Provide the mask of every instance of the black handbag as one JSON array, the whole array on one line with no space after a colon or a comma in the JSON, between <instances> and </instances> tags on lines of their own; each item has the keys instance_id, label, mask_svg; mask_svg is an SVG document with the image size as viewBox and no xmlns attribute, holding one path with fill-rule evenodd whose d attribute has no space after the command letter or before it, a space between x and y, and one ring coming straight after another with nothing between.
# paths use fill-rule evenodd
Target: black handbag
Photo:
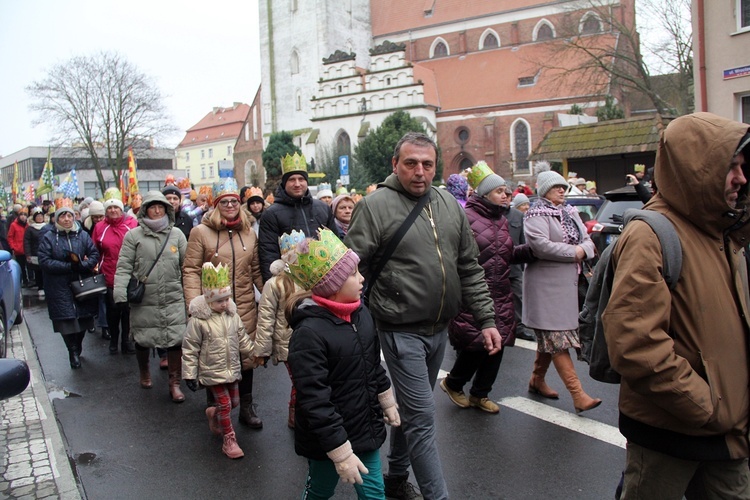
<instances>
[{"instance_id":1,"label":"black handbag","mask_svg":"<svg viewBox=\"0 0 750 500\"><path fill-rule=\"evenodd\" d=\"M70 283L70 286L75 299L81 301L90 299L96 296L105 294L107 290L104 275L97 274L86 278L80 277Z\"/></svg>"},{"instance_id":2,"label":"black handbag","mask_svg":"<svg viewBox=\"0 0 750 500\"><path fill-rule=\"evenodd\" d=\"M157 263L167 244L168 243L171 232L166 237L162 246L153 263L146 274L146 276L142 280L132 275L127 286L127 299L129 303L140 304L144 298L145 292L145 282Z\"/></svg>"}]
</instances>

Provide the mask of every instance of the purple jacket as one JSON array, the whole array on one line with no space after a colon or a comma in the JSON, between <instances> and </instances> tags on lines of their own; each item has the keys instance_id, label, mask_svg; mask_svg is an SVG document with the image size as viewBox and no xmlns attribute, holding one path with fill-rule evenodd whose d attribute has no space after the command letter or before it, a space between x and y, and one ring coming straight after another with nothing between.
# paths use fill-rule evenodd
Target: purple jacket
<instances>
[{"instance_id":1,"label":"purple jacket","mask_svg":"<svg viewBox=\"0 0 750 500\"><path fill-rule=\"evenodd\" d=\"M508 221L504 215L508 209L491 203L473 194L466 203L466 214L479 249L478 263L485 269L485 277L494 306L496 325L502 337L504 346L515 344L515 318L512 292L510 281L510 265L533 261L533 255L528 245L514 246L509 230ZM451 343L455 349L475 351L484 350L481 330L464 306L461 311L451 322L448 329Z\"/></svg>"}]
</instances>

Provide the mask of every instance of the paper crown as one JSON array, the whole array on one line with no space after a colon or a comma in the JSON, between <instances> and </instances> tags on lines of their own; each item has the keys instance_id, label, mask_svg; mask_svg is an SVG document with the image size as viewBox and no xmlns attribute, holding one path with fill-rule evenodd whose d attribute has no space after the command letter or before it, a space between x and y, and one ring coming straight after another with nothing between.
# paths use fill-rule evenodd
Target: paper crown
<instances>
[{"instance_id":1,"label":"paper crown","mask_svg":"<svg viewBox=\"0 0 750 500\"><path fill-rule=\"evenodd\" d=\"M239 195L239 188L236 180L231 177L226 177L228 178L223 178L219 181L214 183L213 188L213 193L214 199L218 199L223 196L230 195L230 194Z\"/></svg>"},{"instance_id":2,"label":"paper crown","mask_svg":"<svg viewBox=\"0 0 750 500\"><path fill-rule=\"evenodd\" d=\"M202 288L205 290L209 290L223 288L230 285L229 267L221 262L218 266L214 266L211 262L207 262L202 265L201 280Z\"/></svg>"},{"instance_id":3,"label":"paper crown","mask_svg":"<svg viewBox=\"0 0 750 500\"><path fill-rule=\"evenodd\" d=\"M299 244L305 241L306 237L302 231L294 230L290 233L284 233L279 239L280 254L282 258L289 257Z\"/></svg>"},{"instance_id":4,"label":"paper crown","mask_svg":"<svg viewBox=\"0 0 750 500\"><path fill-rule=\"evenodd\" d=\"M287 266L287 273L301 286L307 290L311 290L334 266L344 255L348 249L334 233L328 229L319 229L319 240L308 238L298 242L300 236L293 233L282 235L290 238L286 242L291 247L287 252L285 259ZM280 241L280 247L284 245Z\"/></svg>"},{"instance_id":5,"label":"paper crown","mask_svg":"<svg viewBox=\"0 0 750 500\"><path fill-rule=\"evenodd\" d=\"M336 195L348 194L346 187L342 186L336 190Z\"/></svg>"},{"instance_id":6,"label":"paper crown","mask_svg":"<svg viewBox=\"0 0 750 500\"><path fill-rule=\"evenodd\" d=\"M586 189L588 190L596 188L596 182L594 181L587 181L586 184Z\"/></svg>"},{"instance_id":7,"label":"paper crown","mask_svg":"<svg viewBox=\"0 0 750 500\"><path fill-rule=\"evenodd\" d=\"M304 155L295 152L294 156L290 156L288 153L282 160L282 175L295 172L307 172L307 164Z\"/></svg>"},{"instance_id":8,"label":"paper crown","mask_svg":"<svg viewBox=\"0 0 750 500\"><path fill-rule=\"evenodd\" d=\"M175 177L171 174L170 174L166 176L165 181L165 186L174 185L175 183Z\"/></svg>"},{"instance_id":9,"label":"paper crown","mask_svg":"<svg viewBox=\"0 0 750 500\"><path fill-rule=\"evenodd\" d=\"M64 207L67 208L73 208L73 203L72 199L68 198L56 198L54 201L55 208L56 210Z\"/></svg>"},{"instance_id":10,"label":"paper crown","mask_svg":"<svg viewBox=\"0 0 750 500\"><path fill-rule=\"evenodd\" d=\"M110 187L104 192L103 197L104 201L106 201L110 199L116 199L122 201L122 195L121 190L115 187Z\"/></svg>"},{"instance_id":11,"label":"paper crown","mask_svg":"<svg viewBox=\"0 0 750 500\"><path fill-rule=\"evenodd\" d=\"M476 189L483 180L490 175L494 174L491 168L484 162L480 161L473 167L471 169L467 177L468 182L472 189Z\"/></svg>"},{"instance_id":12,"label":"paper crown","mask_svg":"<svg viewBox=\"0 0 750 500\"><path fill-rule=\"evenodd\" d=\"M332 190L331 185L328 183L320 183L318 186L318 192L325 190Z\"/></svg>"},{"instance_id":13,"label":"paper crown","mask_svg":"<svg viewBox=\"0 0 750 500\"><path fill-rule=\"evenodd\" d=\"M209 204L213 204L213 191L211 186L205 185L199 188L198 194L200 195L204 195L207 197L207 201Z\"/></svg>"},{"instance_id":14,"label":"paper crown","mask_svg":"<svg viewBox=\"0 0 750 500\"><path fill-rule=\"evenodd\" d=\"M249 194L248 199L256 198L260 198L261 202L263 199L263 193L261 189L257 187L251 187L249 191Z\"/></svg>"}]
</instances>

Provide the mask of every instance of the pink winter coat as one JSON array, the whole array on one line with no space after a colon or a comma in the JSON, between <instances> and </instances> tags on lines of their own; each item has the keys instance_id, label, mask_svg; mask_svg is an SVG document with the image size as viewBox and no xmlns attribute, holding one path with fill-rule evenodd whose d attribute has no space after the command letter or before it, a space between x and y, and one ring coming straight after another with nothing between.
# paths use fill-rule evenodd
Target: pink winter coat
<instances>
[{"instance_id":1,"label":"pink winter coat","mask_svg":"<svg viewBox=\"0 0 750 500\"><path fill-rule=\"evenodd\" d=\"M137 220L133 217L124 214L122 217L115 219L106 218L95 225L92 234L92 239L100 253L100 261L99 270L105 277L106 286L110 288L114 288L114 278L121 247L125 234L133 228L138 226Z\"/></svg>"}]
</instances>

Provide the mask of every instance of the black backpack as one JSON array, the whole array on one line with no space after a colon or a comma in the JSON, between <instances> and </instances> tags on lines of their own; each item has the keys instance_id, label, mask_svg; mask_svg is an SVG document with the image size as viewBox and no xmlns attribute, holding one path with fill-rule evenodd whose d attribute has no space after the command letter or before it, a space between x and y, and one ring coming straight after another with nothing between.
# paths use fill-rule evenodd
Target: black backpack
<instances>
[{"instance_id":1,"label":"black backpack","mask_svg":"<svg viewBox=\"0 0 750 500\"><path fill-rule=\"evenodd\" d=\"M582 350L582 356L590 365L589 373L592 378L601 382L616 384L620 383L620 374L613 369L610 363L601 317L609 301L614 275L611 260L611 254L617 241L604 250L594 270L584 304L579 316L579 333ZM629 209L624 212L624 225L635 219L648 223L660 241L663 261L662 274L670 290L673 290L680 276L682 264L682 250L679 237L672 223L661 213L650 210Z\"/></svg>"}]
</instances>

